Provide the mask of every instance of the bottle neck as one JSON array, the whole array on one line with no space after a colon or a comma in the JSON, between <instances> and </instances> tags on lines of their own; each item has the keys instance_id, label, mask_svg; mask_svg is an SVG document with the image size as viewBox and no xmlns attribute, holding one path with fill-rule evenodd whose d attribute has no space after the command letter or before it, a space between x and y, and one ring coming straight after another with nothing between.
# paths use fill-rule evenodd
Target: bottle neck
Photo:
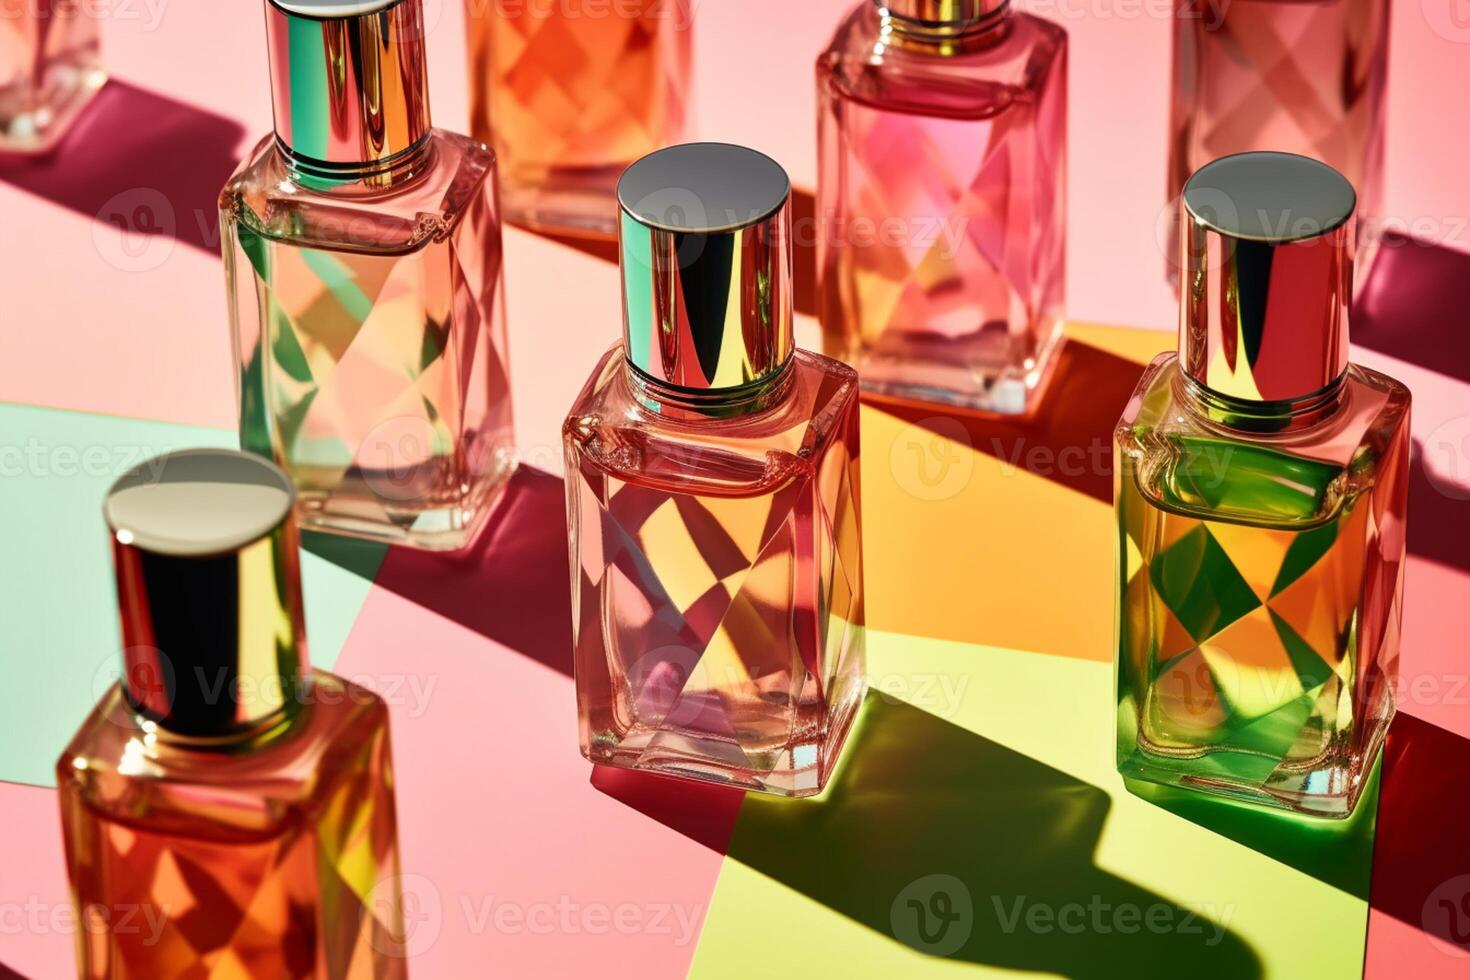
<instances>
[{"instance_id":1,"label":"bottle neck","mask_svg":"<svg viewBox=\"0 0 1470 980\"><path fill-rule=\"evenodd\" d=\"M1012 10L1009 0L872 0L882 33L905 45L929 49L944 54L962 53L987 44L1009 24Z\"/></svg>"},{"instance_id":2,"label":"bottle neck","mask_svg":"<svg viewBox=\"0 0 1470 980\"><path fill-rule=\"evenodd\" d=\"M1181 370L1175 382L1181 401L1211 423L1237 432L1254 435L1277 435L1294 434L1317 427L1335 415L1346 401L1346 371L1322 389L1302 397L1283 401L1260 401L1235 398L1212 390Z\"/></svg>"},{"instance_id":3,"label":"bottle neck","mask_svg":"<svg viewBox=\"0 0 1470 980\"><path fill-rule=\"evenodd\" d=\"M625 356L623 366L625 379L636 401L647 410L665 418L694 423L750 416L768 411L779 404L789 393L793 373L791 357L773 374L750 384L732 388L714 389L691 389L661 381L643 372Z\"/></svg>"}]
</instances>

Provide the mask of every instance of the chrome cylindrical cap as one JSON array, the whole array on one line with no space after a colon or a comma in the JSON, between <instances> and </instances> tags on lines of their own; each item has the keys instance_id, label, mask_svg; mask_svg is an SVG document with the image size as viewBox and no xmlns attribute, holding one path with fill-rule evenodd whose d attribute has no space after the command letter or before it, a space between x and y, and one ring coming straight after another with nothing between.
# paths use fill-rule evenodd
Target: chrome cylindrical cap
<instances>
[{"instance_id":1,"label":"chrome cylindrical cap","mask_svg":"<svg viewBox=\"0 0 1470 980\"><path fill-rule=\"evenodd\" d=\"M422 0L266 0L266 27L276 136L289 158L303 169L323 176L388 169L403 160L426 139L430 128L422 8Z\"/></svg>"},{"instance_id":2,"label":"chrome cylindrical cap","mask_svg":"<svg viewBox=\"0 0 1470 980\"><path fill-rule=\"evenodd\" d=\"M625 356L634 369L653 381L697 392L739 389L774 377L785 365L793 352L790 182L782 167L760 152L729 144L697 143L669 147L649 154L628 167L617 185L621 217L620 247L625 321Z\"/></svg>"},{"instance_id":3,"label":"chrome cylindrical cap","mask_svg":"<svg viewBox=\"0 0 1470 980\"><path fill-rule=\"evenodd\" d=\"M148 459L119 478L105 496L104 515L111 533L124 652L123 690L134 709L166 731L191 738L213 738L267 730L288 719L298 710L309 674L300 585L298 534L292 511L295 490L283 471L260 457L229 450L189 450Z\"/></svg>"},{"instance_id":4,"label":"chrome cylindrical cap","mask_svg":"<svg viewBox=\"0 0 1470 980\"><path fill-rule=\"evenodd\" d=\"M1285 403L1318 393L1338 383L1348 365L1348 308L1352 285L1354 188L1339 172L1313 159L1281 152L1252 152L1223 157L1202 167L1186 182L1181 198L1182 279L1179 348L1185 375L1216 394L1243 401Z\"/></svg>"},{"instance_id":5,"label":"chrome cylindrical cap","mask_svg":"<svg viewBox=\"0 0 1470 980\"><path fill-rule=\"evenodd\" d=\"M1005 10L1010 0L873 0L874 4L902 27L911 28L923 33L938 34L961 33Z\"/></svg>"}]
</instances>

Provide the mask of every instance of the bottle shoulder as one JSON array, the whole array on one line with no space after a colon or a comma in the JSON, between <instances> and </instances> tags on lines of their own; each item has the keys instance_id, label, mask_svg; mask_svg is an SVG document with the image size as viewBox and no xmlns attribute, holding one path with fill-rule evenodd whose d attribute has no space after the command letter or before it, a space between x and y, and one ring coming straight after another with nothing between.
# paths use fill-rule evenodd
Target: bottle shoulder
<instances>
[{"instance_id":1,"label":"bottle shoulder","mask_svg":"<svg viewBox=\"0 0 1470 980\"><path fill-rule=\"evenodd\" d=\"M967 44L939 46L902 39L882 30L882 22L870 3L863 3L849 14L818 61L818 78L828 94L895 111L960 118L986 118L1038 99L1042 92L1063 82L1068 38L1064 29L1052 22L1023 12L1010 13L1000 25Z\"/></svg>"},{"instance_id":2,"label":"bottle shoulder","mask_svg":"<svg viewBox=\"0 0 1470 980\"><path fill-rule=\"evenodd\" d=\"M662 484L683 492L738 495L763 493L799 475L812 473L835 447L857 454L858 381L856 372L842 362L804 350L795 351L778 396L766 407L721 418L689 413L660 413L630 378L619 343L606 353L574 404L562 428L572 467L588 467L630 482Z\"/></svg>"},{"instance_id":3,"label":"bottle shoulder","mask_svg":"<svg viewBox=\"0 0 1470 980\"><path fill-rule=\"evenodd\" d=\"M256 145L221 191L219 205L224 223L240 232L307 247L389 254L411 251L451 235L467 211L478 201L495 194L495 154L488 146L458 134L436 129L430 132L420 164L385 187L363 181L317 187L292 173L273 136L267 136Z\"/></svg>"},{"instance_id":4,"label":"bottle shoulder","mask_svg":"<svg viewBox=\"0 0 1470 980\"><path fill-rule=\"evenodd\" d=\"M1350 364L1337 407L1315 424L1278 433L1245 432L1222 425L1209 417L1183 387L1177 355L1170 353L1155 359L1145 371L1115 431L1115 441L1126 470L1138 481L1139 490L1163 506L1241 522L1305 527L1329 520L1341 507L1369 491L1385 477L1385 468L1404 466L1411 397L1406 386L1378 372Z\"/></svg>"},{"instance_id":5,"label":"bottle shoulder","mask_svg":"<svg viewBox=\"0 0 1470 980\"><path fill-rule=\"evenodd\" d=\"M300 713L286 729L258 745L205 747L179 745L160 737L134 713L116 684L104 695L57 762L58 788L108 818L177 832L251 836L267 834L299 812L311 809L329 788L358 769L364 752L387 737L388 706L372 691L325 671L313 671L311 687Z\"/></svg>"}]
</instances>

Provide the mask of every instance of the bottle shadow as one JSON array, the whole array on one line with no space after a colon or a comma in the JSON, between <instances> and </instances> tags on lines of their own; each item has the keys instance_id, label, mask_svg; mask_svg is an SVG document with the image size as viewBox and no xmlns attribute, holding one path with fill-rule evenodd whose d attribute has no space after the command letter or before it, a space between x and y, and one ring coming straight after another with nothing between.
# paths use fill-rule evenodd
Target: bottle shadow
<instances>
[{"instance_id":1,"label":"bottle shadow","mask_svg":"<svg viewBox=\"0 0 1470 980\"><path fill-rule=\"evenodd\" d=\"M1034 412L1025 417L999 416L931 404L869 398L868 405L921 428L935 429L936 418L960 422L971 448L997 459L1007 466L1040 476L1106 503L1112 503L1112 435L1143 370L1142 365L1078 341L1066 338L1057 351L1054 372Z\"/></svg>"},{"instance_id":2,"label":"bottle shadow","mask_svg":"<svg viewBox=\"0 0 1470 980\"><path fill-rule=\"evenodd\" d=\"M901 701L870 693L833 779L820 797L795 802L747 794L727 850L729 856L871 929L923 953L1010 969L1039 971L1075 978L1114 977L1125 962L1130 976L1258 978L1263 970L1256 954L1240 936L1198 909L1190 909L1097 867L1093 857L1111 804L1106 792ZM666 817L662 809L688 810L688 804L667 791L654 806L646 796L633 805L681 831L688 816ZM628 778L593 780L598 789L624 800L627 786L647 786Z\"/></svg>"},{"instance_id":3,"label":"bottle shadow","mask_svg":"<svg viewBox=\"0 0 1470 980\"><path fill-rule=\"evenodd\" d=\"M1463 952L1470 953L1470 847L1465 832L1466 794L1462 775L1470 770L1470 740L1400 711L1390 728L1383 756L1383 785L1378 811L1371 894L1372 907Z\"/></svg>"},{"instance_id":4,"label":"bottle shadow","mask_svg":"<svg viewBox=\"0 0 1470 980\"><path fill-rule=\"evenodd\" d=\"M1470 357L1465 356L1462 320L1452 312L1470 305L1470 254L1396 233L1384 234L1377 256L1353 308L1352 335L1355 343L1461 381L1470 381Z\"/></svg>"},{"instance_id":5,"label":"bottle shadow","mask_svg":"<svg viewBox=\"0 0 1470 980\"><path fill-rule=\"evenodd\" d=\"M321 534L304 535L305 549L486 637L565 674L572 674L571 603L563 481L555 476L522 465L512 473L483 530L467 550L455 553L430 552L404 546L390 546Z\"/></svg>"},{"instance_id":6,"label":"bottle shadow","mask_svg":"<svg viewBox=\"0 0 1470 980\"><path fill-rule=\"evenodd\" d=\"M111 223L129 233L151 237L166 236L214 254L219 248L217 195L238 163L244 129L235 121L122 81L111 80L100 90L56 147L41 157L0 155L0 180L95 220Z\"/></svg>"}]
</instances>

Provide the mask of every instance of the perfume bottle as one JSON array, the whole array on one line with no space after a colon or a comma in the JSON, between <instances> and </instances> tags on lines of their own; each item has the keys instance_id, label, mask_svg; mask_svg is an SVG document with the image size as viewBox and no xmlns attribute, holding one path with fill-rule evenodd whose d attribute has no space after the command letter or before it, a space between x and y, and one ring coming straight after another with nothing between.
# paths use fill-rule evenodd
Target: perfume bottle
<instances>
[{"instance_id":1,"label":"perfume bottle","mask_svg":"<svg viewBox=\"0 0 1470 980\"><path fill-rule=\"evenodd\" d=\"M501 191L508 220L534 229L610 239L617 234L616 181L628 164L659 147L685 139L692 122L691 59L694 0L563 0L555 3L520 0L467 0L472 135L494 146L500 165Z\"/></svg>"},{"instance_id":2,"label":"perfume bottle","mask_svg":"<svg viewBox=\"0 0 1470 980\"><path fill-rule=\"evenodd\" d=\"M1118 765L1123 775L1322 816L1345 817L1358 801L1394 712L1404 559L1410 393L1392 378L1348 363L1348 317L1352 263L1354 192L1346 179L1319 161L1291 154L1256 152L1223 158L1202 168L1184 187L1180 218L1185 291L1181 307L1179 353L1162 355L1147 368L1115 432L1115 486L1120 578L1117 657Z\"/></svg>"},{"instance_id":3,"label":"perfume bottle","mask_svg":"<svg viewBox=\"0 0 1470 980\"><path fill-rule=\"evenodd\" d=\"M1059 335L1064 283L1065 227L1066 33L1048 21L1013 10L1004 0L863 0L847 17L817 64L819 110L818 249L820 313L826 352L857 367L866 391L1008 414L1029 412L1042 388Z\"/></svg>"},{"instance_id":4,"label":"perfume bottle","mask_svg":"<svg viewBox=\"0 0 1470 980\"><path fill-rule=\"evenodd\" d=\"M175 452L146 461L121 477L105 497L121 619L123 675L101 698L57 763L57 781L72 894L79 976L97 979L143 977L162 980L207 976L290 978L406 977L387 708L374 693L307 664L292 486L277 466L251 455L223 449Z\"/></svg>"},{"instance_id":5,"label":"perfume bottle","mask_svg":"<svg viewBox=\"0 0 1470 980\"><path fill-rule=\"evenodd\" d=\"M619 183L625 338L602 358L564 423L572 575L576 681L582 753L592 762L719 782L789 797L817 794L830 774L866 687L859 501L858 381L849 367L793 347L790 188L785 171L760 152L724 144L688 144L657 151L631 166Z\"/></svg>"},{"instance_id":6,"label":"perfume bottle","mask_svg":"<svg viewBox=\"0 0 1470 980\"><path fill-rule=\"evenodd\" d=\"M1318 158L1346 176L1358 193L1356 277L1360 285L1379 242L1374 224L1380 199L1390 0L1186 0L1175 12L1168 194L1175 199L1191 174L1214 158L1254 150L1286 151ZM1170 224L1168 273L1177 286L1177 224Z\"/></svg>"},{"instance_id":7,"label":"perfume bottle","mask_svg":"<svg viewBox=\"0 0 1470 980\"><path fill-rule=\"evenodd\" d=\"M242 447L276 460L298 487L299 521L309 528L442 550L462 549L474 537L513 464L510 397L494 153L479 142L429 127L421 0L270 0L265 4L276 132L258 143L220 194L222 241L236 354Z\"/></svg>"},{"instance_id":8,"label":"perfume bottle","mask_svg":"<svg viewBox=\"0 0 1470 980\"><path fill-rule=\"evenodd\" d=\"M16 0L0 14L0 152L40 154L54 147L71 122L105 81L99 55L97 19L80 0Z\"/></svg>"}]
</instances>

